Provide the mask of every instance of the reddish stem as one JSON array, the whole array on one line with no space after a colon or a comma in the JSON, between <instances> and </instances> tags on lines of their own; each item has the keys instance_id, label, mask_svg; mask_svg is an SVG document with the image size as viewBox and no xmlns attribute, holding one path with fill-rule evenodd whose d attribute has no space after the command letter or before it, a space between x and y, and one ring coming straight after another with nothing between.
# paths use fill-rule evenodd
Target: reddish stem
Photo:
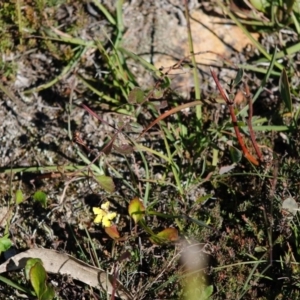
<instances>
[{"instance_id":1,"label":"reddish stem","mask_svg":"<svg viewBox=\"0 0 300 300\"><path fill-rule=\"evenodd\" d=\"M231 101L230 100L227 94L223 88L222 87L217 77L215 72L211 69L211 73L214 80L221 95L225 101L229 109L230 114L231 116L232 122L237 139L240 146L244 155L249 161L255 165L259 165L259 163L256 158L252 155L250 153L247 148L241 135L239 130L236 116L234 110L233 106L233 102Z\"/></svg>"},{"instance_id":2,"label":"reddish stem","mask_svg":"<svg viewBox=\"0 0 300 300\"><path fill-rule=\"evenodd\" d=\"M246 83L244 84L246 95L247 100L248 98L249 107L249 111L248 118L247 122L249 130L251 141L253 146L260 161L263 162L263 157L261 152L257 144L254 132L252 125L253 107L253 105L249 89L248 85Z\"/></svg>"}]
</instances>

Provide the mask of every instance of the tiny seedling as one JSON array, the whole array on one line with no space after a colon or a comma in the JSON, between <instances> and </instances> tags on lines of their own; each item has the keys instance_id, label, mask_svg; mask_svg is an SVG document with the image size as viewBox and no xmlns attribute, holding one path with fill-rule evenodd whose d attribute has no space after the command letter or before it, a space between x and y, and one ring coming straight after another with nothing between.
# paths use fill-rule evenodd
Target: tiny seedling
<instances>
[{"instance_id":1,"label":"tiny seedling","mask_svg":"<svg viewBox=\"0 0 300 300\"><path fill-rule=\"evenodd\" d=\"M25 275L27 280L30 281L38 299L39 300L50 300L54 299L55 295L55 293L54 288L47 283L47 274L41 260L39 259L31 258L26 262L25 271Z\"/></svg>"},{"instance_id":2,"label":"tiny seedling","mask_svg":"<svg viewBox=\"0 0 300 300\"><path fill-rule=\"evenodd\" d=\"M42 207L46 208L47 206L47 195L42 191L36 191L34 195L33 196L33 200L41 204Z\"/></svg>"},{"instance_id":3,"label":"tiny seedling","mask_svg":"<svg viewBox=\"0 0 300 300\"><path fill-rule=\"evenodd\" d=\"M173 228L166 228L157 234L156 235L148 225L147 227L144 217L147 212L143 203L137 196L130 201L128 208L129 215L132 217L135 223L135 229L137 229L137 224L141 225L142 228L149 234L150 234L150 240L152 243L159 244L163 244L177 241L178 239L178 233L177 229Z\"/></svg>"}]
</instances>

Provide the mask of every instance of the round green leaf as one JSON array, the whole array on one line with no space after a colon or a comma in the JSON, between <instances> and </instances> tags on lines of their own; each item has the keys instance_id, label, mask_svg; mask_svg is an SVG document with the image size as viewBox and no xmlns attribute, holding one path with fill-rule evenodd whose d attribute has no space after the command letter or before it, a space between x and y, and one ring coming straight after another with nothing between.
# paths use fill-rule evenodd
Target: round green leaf
<instances>
[{"instance_id":1,"label":"round green leaf","mask_svg":"<svg viewBox=\"0 0 300 300\"><path fill-rule=\"evenodd\" d=\"M144 93L140 88L136 87L131 90L128 96L128 102L131 104L139 104L143 102L144 100Z\"/></svg>"},{"instance_id":2,"label":"round green leaf","mask_svg":"<svg viewBox=\"0 0 300 300\"><path fill-rule=\"evenodd\" d=\"M113 193L115 190L115 185L112 178L108 176L102 175L96 177L98 182L102 188L106 191L110 193Z\"/></svg>"},{"instance_id":3,"label":"round green leaf","mask_svg":"<svg viewBox=\"0 0 300 300\"><path fill-rule=\"evenodd\" d=\"M47 196L44 192L40 191L39 191L35 192L35 193L33 197L34 201L35 201L39 202L45 209L47 206Z\"/></svg>"},{"instance_id":4,"label":"round green leaf","mask_svg":"<svg viewBox=\"0 0 300 300\"><path fill-rule=\"evenodd\" d=\"M129 214L133 219L135 223L139 222L143 217L144 216L145 208L143 203L137 196L130 201L128 209Z\"/></svg>"}]
</instances>

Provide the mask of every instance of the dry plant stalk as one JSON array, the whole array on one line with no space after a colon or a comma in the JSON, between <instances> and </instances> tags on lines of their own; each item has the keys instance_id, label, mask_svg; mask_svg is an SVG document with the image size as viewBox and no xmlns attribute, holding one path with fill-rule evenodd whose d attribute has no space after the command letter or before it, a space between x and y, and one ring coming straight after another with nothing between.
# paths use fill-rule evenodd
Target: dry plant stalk
<instances>
[{"instance_id":1,"label":"dry plant stalk","mask_svg":"<svg viewBox=\"0 0 300 300\"><path fill-rule=\"evenodd\" d=\"M249 108L248 118L247 123L249 130L251 141L253 146L260 161L263 162L263 157L261 152L257 144L254 132L252 125L253 107L252 99L250 93L247 83L244 83L244 87L246 99L248 100Z\"/></svg>"},{"instance_id":2,"label":"dry plant stalk","mask_svg":"<svg viewBox=\"0 0 300 300\"><path fill-rule=\"evenodd\" d=\"M229 98L226 92L221 85L217 77L216 73L212 70L211 69L211 73L214 80L218 89L228 108L231 116L232 122L237 139L239 144L246 159L252 163L253 164L257 166L260 164L258 160L249 152L246 146L239 130L239 129L235 112L234 113L233 103ZM260 160L262 160L262 156L255 140L253 129L251 124L252 112L252 103L249 99L249 115L248 126L252 142L256 152L257 153Z\"/></svg>"}]
</instances>

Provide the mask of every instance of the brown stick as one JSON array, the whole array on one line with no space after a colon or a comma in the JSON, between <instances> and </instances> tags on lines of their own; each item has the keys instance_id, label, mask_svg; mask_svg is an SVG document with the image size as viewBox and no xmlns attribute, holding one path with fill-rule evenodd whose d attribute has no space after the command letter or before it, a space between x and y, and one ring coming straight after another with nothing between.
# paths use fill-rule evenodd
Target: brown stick
<instances>
[{"instance_id":1,"label":"brown stick","mask_svg":"<svg viewBox=\"0 0 300 300\"><path fill-rule=\"evenodd\" d=\"M237 139L239 144L246 159L255 165L259 165L259 163L256 158L252 155L250 153L247 148L241 135L239 130L236 116L234 110L233 106L233 102L229 99L228 95L222 87L217 77L215 72L211 69L211 73L214 80L221 95L225 101L229 109L230 114L231 116L232 122Z\"/></svg>"}]
</instances>

